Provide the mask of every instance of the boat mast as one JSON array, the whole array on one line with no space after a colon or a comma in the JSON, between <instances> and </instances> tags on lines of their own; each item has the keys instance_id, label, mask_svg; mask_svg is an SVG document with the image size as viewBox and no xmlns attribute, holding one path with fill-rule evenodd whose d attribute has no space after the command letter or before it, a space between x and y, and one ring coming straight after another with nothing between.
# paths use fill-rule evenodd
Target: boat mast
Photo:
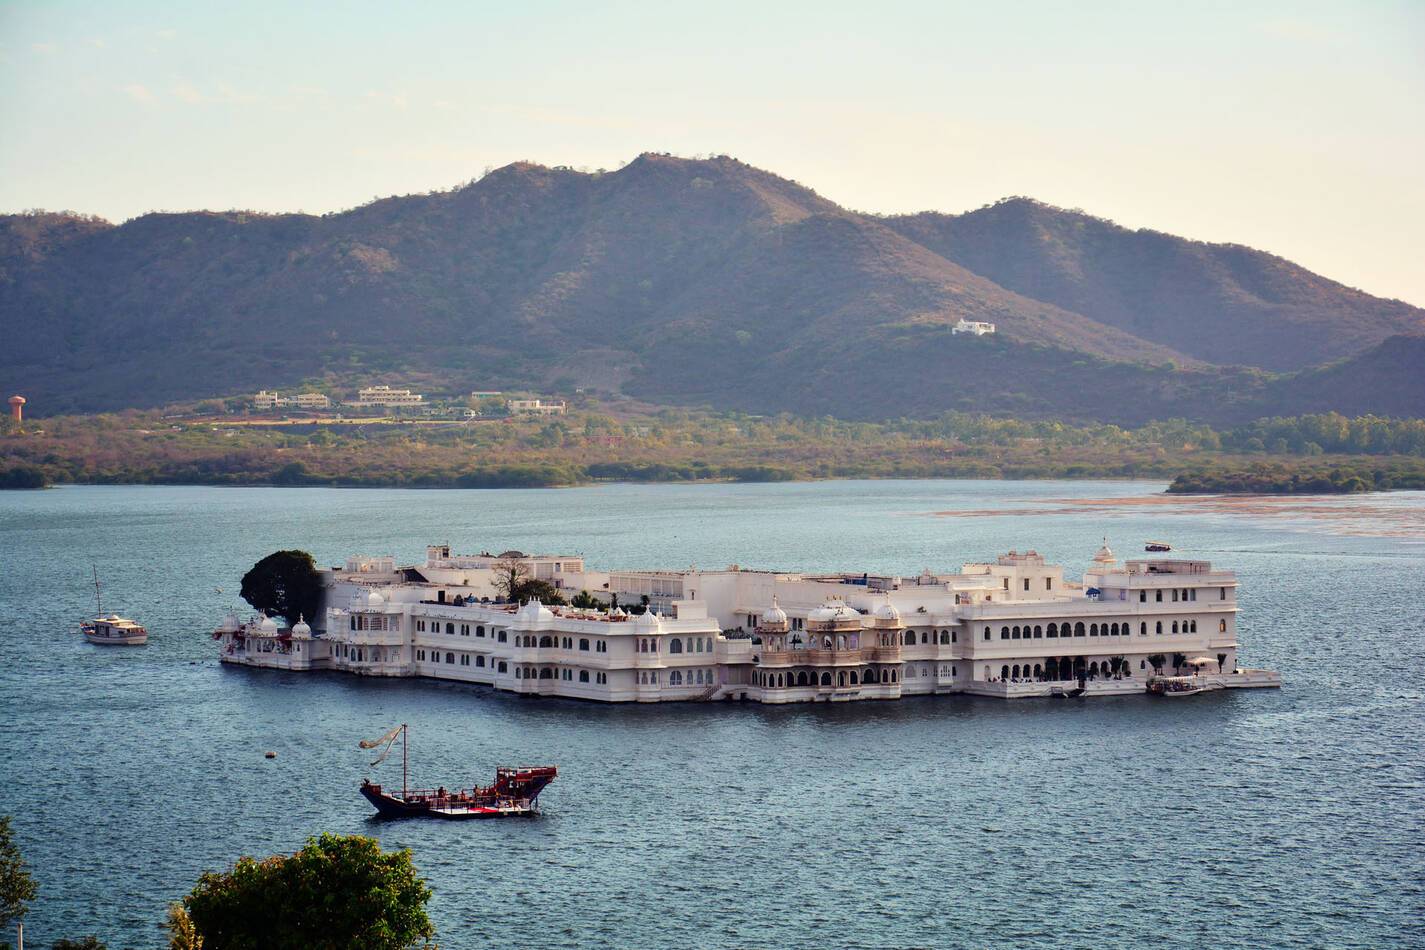
<instances>
[{"instance_id":1,"label":"boat mast","mask_svg":"<svg viewBox=\"0 0 1425 950\"><path fill-rule=\"evenodd\" d=\"M91 565L96 593L96 606L97 616L103 617L102 605L100 595L100 583L97 577L97 565Z\"/></svg>"},{"instance_id":2,"label":"boat mast","mask_svg":"<svg viewBox=\"0 0 1425 950\"><path fill-rule=\"evenodd\" d=\"M407 725L402 723L403 759L403 792L402 796L403 800L407 797L408 773L408 755L407 732Z\"/></svg>"}]
</instances>

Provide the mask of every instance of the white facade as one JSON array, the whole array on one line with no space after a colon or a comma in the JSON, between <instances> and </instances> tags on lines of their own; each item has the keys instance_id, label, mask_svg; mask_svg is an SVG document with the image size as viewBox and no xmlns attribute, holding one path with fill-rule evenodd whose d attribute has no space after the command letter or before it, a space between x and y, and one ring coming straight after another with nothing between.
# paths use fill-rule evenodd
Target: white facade
<instances>
[{"instance_id":1,"label":"white facade","mask_svg":"<svg viewBox=\"0 0 1425 950\"><path fill-rule=\"evenodd\" d=\"M512 399L506 401L506 406L509 412L523 414L546 415L564 415L566 411L566 405L564 401L543 402L539 399Z\"/></svg>"},{"instance_id":2,"label":"white facade","mask_svg":"<svg viewBox=\"0 0 1425 950\"><path fill-rule=\"evenodd\" d=\"M485 684L509 691L610 701L742 699L770 703L898 698L909 695L963 693L1008 697L1143 693L1155 672L1192 672L1206 689L1281 685L1277 674L1238 666L1236 576L1203 561L1145 560L1119 565L1105 546L1078 584L1034 552L1011 552L990 563L968 563L957 573L899 577L867 574L815 575L728 570L590 572L580 556L452 555L448 546L431 546L423 565L401 568L390 558L355 558L324 573L328 603L319 631L283 632L265 618L242 624L230 616L216 632L225 662L290 669L333 669L368 675L429 677ZM511 561L572 596L582 591L602 602L651 607L638 617L612 606L612 610L497 603L498 572Z\"/></svg>"},{"instance_id":3,"label":"white facade","mask_svg":"<svg viewBox=\"0 0 1425 950\"><path fill-rule=\"evenodd\" d=\"M952 329L952 334L958 334L967 333L979 336L996 333L996 327L994 323L966 320L961 318Z\"/></svg>"},{"instance_id":4,"label":"white facade","mask_svg":"<svg viewBox=\"0 0 1425 950\"><path fill-rule=\"evenodd\" d=\"M358 399L349 405L361 407L401 407L418 406L423 403L423 395L414 393L406 389L395 389L385 385L379 385L358 389Z\"/></svg>"},{"instance_id":5,"label":"white facade","mask_svg":"<svg viewBox=\"0 0 1425 950\"><path fill-rule=\"evenodd\" d=\"M260 410L281 407L295 406L301 408L327 408L331 405L329 397L320 393L304 393L293 396L287 396L274 392L263 390L255 394L253 398L254 406Z\"/></svg>"}]
</instances>

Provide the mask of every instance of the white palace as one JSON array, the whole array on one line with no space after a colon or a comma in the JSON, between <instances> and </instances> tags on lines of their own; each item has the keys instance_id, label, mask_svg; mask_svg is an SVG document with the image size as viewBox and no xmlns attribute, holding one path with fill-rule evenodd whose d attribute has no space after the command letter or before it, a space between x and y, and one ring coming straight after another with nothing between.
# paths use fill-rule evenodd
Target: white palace
<instances>
[{"instance_id":1,"label":"white palace","mask_svg":"<svg viewBox=\"0 0 1425 950\"><path fill-rule=\"evenodd\" d=\"M780 573L739 569L668 571L594 571L578 556L506 554L452 555L448 546L431 546L423 565L399 567L391 557L354 557L322 573L327 605L323 616L285 628L262 616L245 623L230 613L214 633L224 663L292 670L335 670L373 676L438 678L481 684L516 693L617 702L732 699L774 703L892 699L914 695L965 693L1009 698L1143 693L1152 680L1200 690L1281 685L1276 672L1243 668L1238 663L1236 575L1198 560L1133 560L1120 564L1105 544L1078 584L1033 550L964 565L958 573L913 576ZM585 591L600 602L599 609L498 602L500 568L512 562L568 597Z\"/></svg>"}]
</instances>

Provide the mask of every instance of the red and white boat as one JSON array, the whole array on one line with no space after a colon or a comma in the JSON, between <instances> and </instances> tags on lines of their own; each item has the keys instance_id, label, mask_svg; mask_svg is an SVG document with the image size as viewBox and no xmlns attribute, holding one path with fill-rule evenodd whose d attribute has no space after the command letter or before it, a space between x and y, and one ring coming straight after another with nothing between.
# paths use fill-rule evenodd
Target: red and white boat
<instances>
[{"instance_id":1,"label":"red and white boat","mask_svg":"<svg viewBox=\"0 0 1425 950\"><path fill-rule=\"evenodd\" d=\"M496 769L495 781L492 785L449 790L442 786L435 789L412 789L408 787L408 767L407 728L404 723L378 739L360 742L361 748L372 748L385 744L387 749L372 765L382 762L399 734L403 745L403 779L400 794L364 778L359 792L386 818L423 817L457 820L510 817L528 817L538 814L538 796L558 774L556 766L501 766Z\"/></svg>"}]
</instances>

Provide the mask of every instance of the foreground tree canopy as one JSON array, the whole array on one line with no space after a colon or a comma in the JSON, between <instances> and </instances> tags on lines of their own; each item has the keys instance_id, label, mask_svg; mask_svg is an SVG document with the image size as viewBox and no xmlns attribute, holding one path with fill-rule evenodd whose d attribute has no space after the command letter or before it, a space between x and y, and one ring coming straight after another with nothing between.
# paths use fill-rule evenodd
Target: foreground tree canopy
<instances>
[{"instance_id":1,"label":"foreground tree canopy","mask_svg":"<svg viewBox=\"0 0 1425 950\"><path fill-rule=\"evenodd\" d=\"M249 604L271 616L280 616L293 624L303 615L309 620L317 616L322 598L321 582L312 556L308 552L297 550L284 550L268 555L254 565L242 578L240 595Z\"/></svg>"},{"instance_id":2,"label":"foreground tree canopy","mask_svg":"<svg viewBox=\"0 0 1425 950\"><path fill-rule=\"evenodd\" d=\"M10 824L11 816L0 816L0 927L6 927L23 917L36 893L36 886L14 841Z\"/></svg>"},{"instance_id":3,"label":"foreground tree canopy","mask_svg":"<svg viewBox=\"0 0 1425 950\"><path fill-rule=\"evenodd\" d=\"M229 873L204 873L192 893L173 909L168 921L173 946L209 950L396 950L426 945L435 932L424 909L431 893L411 862L409 851L382 852L377 841L368 837L322 834L292 856L274 856L261 861L242 857Z\"/></svg>"}]
</instances>

